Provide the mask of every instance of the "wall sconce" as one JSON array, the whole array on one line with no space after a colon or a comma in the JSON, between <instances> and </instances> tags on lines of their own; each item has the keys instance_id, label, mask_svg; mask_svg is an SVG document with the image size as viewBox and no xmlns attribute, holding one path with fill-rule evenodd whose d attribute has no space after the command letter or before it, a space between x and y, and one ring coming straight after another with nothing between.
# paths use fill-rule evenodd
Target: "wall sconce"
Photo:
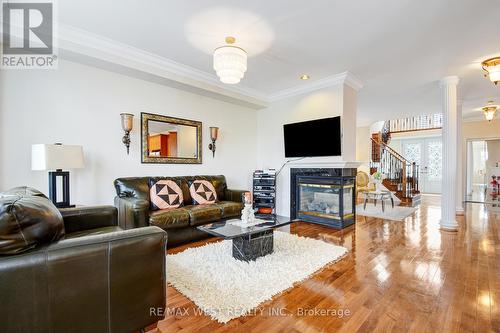
<instances>
[{"instance_id":1,"label":"wall sconce","mask_svg":"<svg viewBox=\"0 0 500 333\"><path fill-rule=\"evenodd\" d=\"M133 119L134 115L129 113L122 113L120 114L121 118L121 120L123 131L124 129L125 134L122 139L123 144L125 145L127 150L127 154L129 154L130 140L130 132L132 131L133 127Z\"/></svg>"},{"instance_id":2,"label":"wall sconce","mask_svg":"<svg viewBox=\"0 0 500 333\"><path fill-rule=\"evenodd\" d=\"M213 153L213 157L215 157L216 145L215 143L218 137L218 132L219 128L217 127L210 127L210 135L212 142L208 147Z\"/></svg>"}]
</instances>

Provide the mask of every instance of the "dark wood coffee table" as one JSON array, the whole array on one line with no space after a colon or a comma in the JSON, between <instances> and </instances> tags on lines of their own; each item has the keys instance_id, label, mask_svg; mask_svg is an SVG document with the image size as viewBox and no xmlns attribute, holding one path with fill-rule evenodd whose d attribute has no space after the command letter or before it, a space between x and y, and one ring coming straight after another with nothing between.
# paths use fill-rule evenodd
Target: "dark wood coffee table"
<instances>
[{"instance_id":1,"label":"dark wood coffee table","mask_svg":"<svg viewBox=\"0 0 500 333\"><path fill-rule=\"evenodd\" d=\"M293 222L290 218L281 216L274 216L266 219L259 218L258 224L250 226L242 226L238 225L242 220L236 219L213 223L197 227L197 229L218 237L232 240L232 254L235 259L246 261L255 260L260 257L264 256L273 252L274 246L274 229L287 225Z\"/></svg>"}]
</instances>

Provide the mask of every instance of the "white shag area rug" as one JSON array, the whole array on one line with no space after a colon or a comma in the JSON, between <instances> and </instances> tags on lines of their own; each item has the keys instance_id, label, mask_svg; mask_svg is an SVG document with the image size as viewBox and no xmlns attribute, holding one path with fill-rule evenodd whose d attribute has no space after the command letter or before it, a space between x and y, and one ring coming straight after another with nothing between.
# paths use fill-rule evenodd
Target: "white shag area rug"
<instances>
[{"instance_id":1,"label":"white shag area rug","mask_svg":"<svg viewBox=\"0 0 500 333\"><path fill-rule=\"evenodd\" d=\"M385 206L385 210L386 211L382 212L382 208L380 202L377 203L377 206L374 206L372 202L368 202L365 209L363 208L363 204L358 204L356 207L356 214L361 216L372 217L388 220L399 221L403 221L407 217L414 213L418 209L414 207L408 207L396 206L392 208L391 204L386 202Z\"/></svg>"},{"instance_id":2,"label":"white shag area rug","mask_svg":"<svg viewBox=\"0 0 500 333\"><path fill-rule=\"evenodd\" d=\"M207 315L221 323L225 323L235 318L245 315L262 303L269 300L274 296L294 286L294 284L305 279L326 265L337 260L347 253L347 248L327 243L323 241L299 236L279 231L274 231L274 252L255 261L247 262L237 260L232 257L232 240L225 240L194 248L190 248L180 253L167 255L167 280L172 286L190 299Z\"/></svg>"}]
</instances>

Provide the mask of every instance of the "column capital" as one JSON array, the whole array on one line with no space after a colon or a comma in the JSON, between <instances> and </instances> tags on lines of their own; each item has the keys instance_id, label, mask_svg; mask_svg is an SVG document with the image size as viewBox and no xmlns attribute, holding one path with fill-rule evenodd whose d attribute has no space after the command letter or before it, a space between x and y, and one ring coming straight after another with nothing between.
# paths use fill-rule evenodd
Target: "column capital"
<instances>
[{"instance_id":1,"label":"column capital","mask_svg":"<svg viewBox=\"0 0 500 333\"><path fill-rule=\"evenodd\" d=\"M343 83L349 86L355 90L358 91L363 87L363 82L351 73L352 72L347 71L341 75L345 76L343 78Z\"/></svg>"},{"instance_id":2,"label":"column capital","mask_svg":"<svg viewBox=\"0 0 500 333\"><path fill-rule=\"evenodd\" d=\"M442 78L440 81L440 86L447 86L454 85L454 86L458 85L458 84L460 80L458 76L449 76Z\"/></svg>"}]
</instances>

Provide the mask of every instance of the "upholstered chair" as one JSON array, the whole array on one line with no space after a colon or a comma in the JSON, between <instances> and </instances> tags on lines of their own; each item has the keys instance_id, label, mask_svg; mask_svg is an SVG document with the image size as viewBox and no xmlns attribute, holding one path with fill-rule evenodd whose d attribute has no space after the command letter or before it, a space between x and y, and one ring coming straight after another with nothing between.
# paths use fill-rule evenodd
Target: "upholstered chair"
<instances>
[{"instance_id":1,"label":"upholstered chair","mask_svg":"<svg viewBox=\"0 0 500 333\"><path fill-rule=\"evenodd\" d=\"M366 172L362 171L358 171L356 177L356 199L358 198L358 194L373 190L375 190L374 184L370 183L370 178Z\"/></svg>"}]
</instances>

